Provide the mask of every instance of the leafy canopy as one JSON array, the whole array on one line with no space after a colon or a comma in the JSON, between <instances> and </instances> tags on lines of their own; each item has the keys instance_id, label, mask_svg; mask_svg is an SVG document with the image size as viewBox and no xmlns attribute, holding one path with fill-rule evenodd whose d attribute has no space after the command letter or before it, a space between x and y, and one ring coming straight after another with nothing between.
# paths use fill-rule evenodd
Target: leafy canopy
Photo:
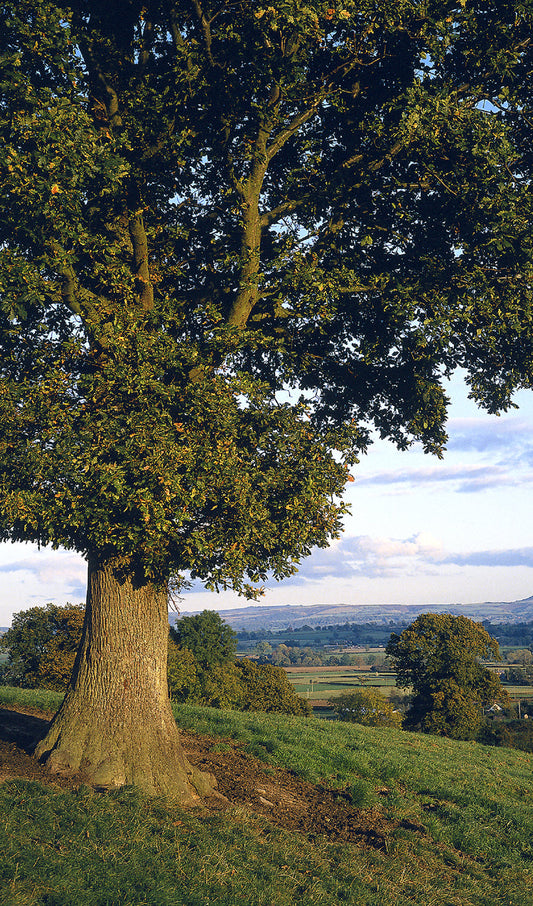
<instances>
[{"instance_id":1,"label":"leafy canopy","mask_svg":"<svg viewBox=\"0 0 533 906\"><path fill-rule=\"evenodd\" d=\"M378 689L363 689L363 690L350 693L346 693L336 697L333 703L335 713L338 719L345 721L357 723L366 726L382 726L399 728L402 723L401 715Z\"/></svg>"},{"instance_id":2,"label":"leafy canopy","mask_svg":"<svg viewBox=\"0 0 533 906\"><path fill-rule=\"evenodd\" d=\"M226 622L214 611L205 610L199 614L181 617L170 630L171 638L179 648L189 650L193 655L202 668L209 668L232 661L235 655L237 645L236 634Z\"/></svg>"},{"instance_id":3,"label":"leafy canopy","mask_svg":"<svg viewBox=\"0 0 533 906\"><path fill-rule=\"evenodd\" d=\"M65 690L71 675L76 653L79 646L84 618L84 606L68 604L63 606L49 604L44 607L36 607L14 614L11 626L3 636L1 642L1 647L8 651L8 660L2 675L3 682L10 685L32 688L43 688L61 691Z\"/></svg>"},{"instance_id":4,"label":"leafy canopy","mask_svg":"<svg viewBox=\"0 0 533 906\"><path fill-rule=\"evenodd\" d=\"M0 11L0 537L69 547L147 580L182 579L186 571L213 587L229 585L250 595L270 572L281 579L316 545L325 546L341 529L347 468L369 444L371 426L403 448L418 439L427 451L442 453L447 400L441 382L457 367L465 367L474 397L493 412L509 406L514 389L531 386L531 321L531 2L491 4L478 0L362 0L273 0L268 6L236 0L71 0L9 0Z\"/></svg>"},{"instance_id":5,"label":"leafy canopy","mask_svg":"<svg viewBox=\"0 0 533 906\"><path fill-rule=\"evenodd\" d=\"M411 687L414 694L404 723L405 727L457 738L474 738L481 725L484 706L508 699L498 677L479 662L483 659L500 660L498 644L481 625L465 617L446 614L423 614L399 634L393 633L386 648L397 674L397 685L404 688Z\"/></svg>"}]
</instances>

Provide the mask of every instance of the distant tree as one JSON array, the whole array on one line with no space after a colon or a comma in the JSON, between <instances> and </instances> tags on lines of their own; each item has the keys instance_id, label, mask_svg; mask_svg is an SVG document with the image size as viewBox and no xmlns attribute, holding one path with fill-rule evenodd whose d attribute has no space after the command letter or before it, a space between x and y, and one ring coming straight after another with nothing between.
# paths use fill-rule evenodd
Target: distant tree
<instances>
[{"instance_id":1,"label":"distant tree","mask_svg":"<svg viewBox=\"0 0 533 906\"><path fill-rule=\"evenodd\" d=\"M533 680L533 666L526 666L524 667L510 667L505 670L503 675L506 682L516 685L521 685L530 686Z\"/></svg>"},{"instance_id":2,"label":"distant tree","mask_svg":"<svg viewBox=\"0 0 533 906\"><path fill-rule=\"evenodd\" d=\"M236 634L215 611L204 610L201 614L183 617L170 629L171 637L179 648L185 648L192 652L199 665L204 668L226 663L232 661L235 655L237 645Z\"/></svg>"},{"instance_id":3,"label":"distant tree","mask_svg":"<svg viewBox=\"0 0 533 906\"><path fill-rule=\"evenodd\" d=\"M377 726L400 727L402 722L402 716L395 711L393 706L377 689L365 689L360 691L343 694L334 700L334 710L338 719L361 724L365 726Z\"/></svg>"},{"instance_id":4,"label":"distant tree","mask_svg":"<svg viewBox=\"0 0 533 906\"><path fill-rule=\"evenodd\" d=\"M65 692L71 675L77 650L80 642L84 616L84 607L80 605L69 605L61 606L49 604L44 607L36 607L14 614L11 628L2 637L2 647L8 651L8 659L3 676L3 683L30 688L44 688Z\"/></svg>"},{"instance_id":5,"label":"distant tree","mask_svg":"<svg viewBox=\"0 0 533 906\"><path fill-rule=\"evenodd\" d=\"M518 649L510 652L510 662L526 667L533 664L533 653L528 649Z\"/></svg>"},{"instance_id":6,"label":"distant tree","mask_svg":"<svg viewBox=\"0 0 533 906\"><path fill-rule=\"evenodd\" d=\"M290 648L281 642L274 650L271 657L272 664L279 666L286 666L290 665Z\"/></svg>"},{"instance_id":7,"label":"distant tree","mask_svg":"<svg viewBox=\"0 0 533 906\"><path fill-rule=\"evenodd\" d=\"M267 662L272 653L273 649L269 642L265 640L261 640L256 644L254 651L259 658L260 663L264 663Z\"/></svg>"},{"instance_id":8,"label":"distant tree","mask_svg":"<svg viewBox=\"0 0 533 906\"><path fill-rule=\"evenodd\" d=\"M498 677L480 663L480 659L500 659L498 644L481 625L465 617L446 614L423 614L399 635L392 633L386 651L391 658L397 673L397 683L400 688L413 687L413 697L404 722L404 727L459 739L475 738L482 723L484 706L496 700L505 701L507 697Z\"/></svg>"}]
</instances>

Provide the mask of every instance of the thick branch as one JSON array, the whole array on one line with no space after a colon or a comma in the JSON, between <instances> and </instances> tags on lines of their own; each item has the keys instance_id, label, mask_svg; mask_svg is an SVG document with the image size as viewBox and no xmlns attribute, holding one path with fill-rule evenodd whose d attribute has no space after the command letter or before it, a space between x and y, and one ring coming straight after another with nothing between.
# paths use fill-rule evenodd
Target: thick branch
<instances>
[{"instance_id":1,"label":"thick branch","mask_svg":"<svg viewBox=\"0 0 533 906\"><path fill-rule=\"evenodd\" d=\"M73 313L84 320L94 309L98 299L93 293L80 287L77 278L74 268L68 261L68 256L59 243L53 242L50 247L55 258L55 268L61 280L60 291L62 301Z\"/></svg>"},{"instance_id":2,"label":"thick branch","mask_svg":"<svg viewBox=\"0 0 533 906\"><path fill-rule=\"evenodd\" d=\"M198 0L192 0L192 1L203 36L208 60L211 66L215 66L215 62L211 51L212 39L210 26L210 22L206 17Z\"/></svg>"},{"instance_id":3,"label":"thick branch","mask_svg":"<svg viewBox=\"0 0 533 906\"><path fill-rule=\"evenodd\" d=\"M324 99L325 95L321 95L317 96L309 108L293 118L286 128L280 133L266 150L266 157L269 162L275 155L294 134L299 130L301 126L315 114L319 105Z\"/></svg>"},{"instance_id":4,"label":"thick branch","mask_svg":"<svg viewBox=\"0 0 533 906\"><path fill-rule=\"evenodd\" d=\"M144 310L152 310L154 301L153 296L153 287L150 278L149 269L148 248L148 244L142 212L138 211L130 216L129 221L129 232L132 244L136 282L136 287L140 302Z\"/></svg>"},{"instance_id":5,"label":"thick branch","mask_svg":"<svg viewBox=\"0 0 533 906\"><path fill-rule=\"evenodd\" d=\"M244 229L241 249L243 262L240 284L240 288L235 298L228 317L228 324L235 327L244 328L253 309L259 297L258 284L260 265L261 227L258 209L260 186L256 186L254 191L249 193L248 200L244 214Z\"/></svg>"},{"instance_id":6,"label":"thick branch","mask_svg":"<svg viewBox=\"0 0 533 906\"><path fill-rule=\"evenodd\" d=\"M321 193L314 189L305 193L296 199L291 199L262 214L260 219L262 227L267 227L277 222L285 216L294 212L311 200L316 198ZM381 157L367 163L361 168L364 172L373 173L383 167L387 161L391 160L405 147L404 142L399 140ZM336 167L335 174L337 175L356 166L364 163L366 156L360 153L349 157Z\"/></svg>"}]
</instances>

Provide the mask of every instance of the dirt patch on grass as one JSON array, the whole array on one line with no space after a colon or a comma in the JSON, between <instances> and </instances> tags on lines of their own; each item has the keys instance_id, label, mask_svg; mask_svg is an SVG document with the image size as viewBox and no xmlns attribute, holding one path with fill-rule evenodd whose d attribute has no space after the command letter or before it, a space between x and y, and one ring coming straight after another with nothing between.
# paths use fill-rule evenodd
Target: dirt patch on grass
<instances>
[{"instance_id":1,"label":"dirt patch on grass","mask_svg":"<svg viewBox=\"0 0 533 906\"><path fill-rule=\"evenodd\" d=\"M381 816L379 809L361 810L354 808L342 793L309 783L282 769L269 767L246 752L243 743L181 731L183 748L192 764L216 775L219 792L226 801L217 796L206 801L208 809L219 811L231 805L245 808L265 816L275 825L311 836L325 835L331 839L353 842L379 849L386 849L386 837L392 828ZM36 742L46 730L52 714L17 707L9 709L0 708L0 782L17 778L32 780L57 788L67 789L79 786L79 778L66 779L52 776L31 755Z\"/></svg>"}]
</instances>

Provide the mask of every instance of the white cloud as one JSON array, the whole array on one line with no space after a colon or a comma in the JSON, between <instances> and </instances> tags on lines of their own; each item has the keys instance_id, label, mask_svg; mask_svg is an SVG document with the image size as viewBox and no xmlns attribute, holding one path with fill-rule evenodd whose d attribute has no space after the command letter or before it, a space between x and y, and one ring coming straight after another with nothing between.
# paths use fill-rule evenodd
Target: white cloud
<instances>
[{"instance_id":1,"label":"white cloud","mask_svg":"<svg viewBox=\"0 0 533 906\"><path fill-rule=\"evenodd\" d=\"M82 557L75 553L64 551L39 550L33 545L5 544L0 546L0 625L9 625L13 613L50 602L61 603L81 603L85 598L86 576L87 566Z\"/></svg>"},{"instance_id":2,"label":"white cloud","mask_svg":"<svg viewBox=\"0 0 533 906\"><path fill-rule=\"evenodd\" d=\"M286 581L284 585L301 585L334 579L385 578L419 577L436 575L448 566L493 568L500 567L520 567L533 568L533 547L510 549L473 550L465 552L447 550L439 539L428 533L422 532L407 538L396 538L361 536L341 539L334 552L329 549L315 551L311 557L303 562L298 573Z\"/></svg>"},{"instance_id":3,"label":"white cloud","mask_svg":"<svg viewBox=\"0 0 533 906\"><path fill-rule=\"evenodd\" d=\"M532 482L533 473L518 473L500 465L472 465L462 463L454 465L439 465L417 468L380 471L360 479L356 478L357 488L368 486L389 486L397 493L408 493L414 489L418 491L421 487L447 485L458 493L471 493L504 486L517 486Z\"/></svg>"}]
</instances>

